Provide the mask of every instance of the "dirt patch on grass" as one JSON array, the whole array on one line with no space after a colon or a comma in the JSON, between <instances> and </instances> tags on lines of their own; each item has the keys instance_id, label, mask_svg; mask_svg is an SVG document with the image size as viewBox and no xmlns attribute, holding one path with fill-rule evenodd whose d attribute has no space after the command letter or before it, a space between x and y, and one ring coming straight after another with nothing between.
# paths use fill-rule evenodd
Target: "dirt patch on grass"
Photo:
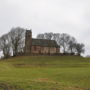
<instances>
[{"instance_id":1,"label":"dirt patch on grass","mask_svg":"<svg viewBox=\"0 0 90 90\"><path fill-rule=\"evenodd\" d=\"M4 83L0 83L0 90L23 90L23 89L16 85L12 85Z\"/></svg>"},{"instance_id":2,"label":"dirt patch on grass","mask_svg":"<svg viewBox=\"0 0 90 90\"><path fill-rule=\"evenodd\" d=\"M45 82L48 83L46 82L52 83L56 83L56 82L47 78L40 78L32 80L35 82Z\"/></svg>"},{"instance_id":3,"label":"dirt patch on grass","mask_svg":"<svg viewBox=\"0 0 90 90\"><path fill-rule=\"evenodd\" d=\"M18 68L22 67L21 68L25 67L23 68L27 67L25 68L30 67L69 67L67 66L72 67L89 67L89 64L67 64L69 65L65 64L25 64L21 63L23 64L13 64L14 67Z\"/></svg>"},{"instance_id":4,"label":"dirt patch on grass","mask_svg":"<svg viewBox=\"0 0 90 90\"><path fill-rule=\"evenodd\" d=\"M6 84L2 83L0 83L0 89L5 90L11 90L9 88Z\"/></svg>"}]
</instances>

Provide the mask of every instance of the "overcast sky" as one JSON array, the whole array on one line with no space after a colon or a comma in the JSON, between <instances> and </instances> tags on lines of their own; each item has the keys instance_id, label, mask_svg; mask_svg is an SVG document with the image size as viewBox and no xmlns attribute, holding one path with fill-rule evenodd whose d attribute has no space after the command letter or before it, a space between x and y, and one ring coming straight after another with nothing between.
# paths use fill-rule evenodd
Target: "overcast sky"
<instances>
[{"instance_id":1,"label":"overcast sky","mask_svg":"<svg viewBox=\"0 0 90 90\"><path fill-rule=\"evenodd\" d=\"M39 33L49 32L60 33L67 33L75 37L79 42L83 42L86 46L86 51L85 55L89 54L90 55L90 20L90 0L0 0L0 36L8 32L9 32L12 27L15 27L19 26L25 28L32 29L33 35L34 36L35 36Z\"/></svg>"}]
</instances>

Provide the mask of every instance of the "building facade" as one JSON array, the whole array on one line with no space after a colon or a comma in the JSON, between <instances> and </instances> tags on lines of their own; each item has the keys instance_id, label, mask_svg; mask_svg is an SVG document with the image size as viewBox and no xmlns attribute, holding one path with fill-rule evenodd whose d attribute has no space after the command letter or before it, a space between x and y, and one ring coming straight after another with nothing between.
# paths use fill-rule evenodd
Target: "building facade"
<instances>
[{"instance_id":1,"label":"building facade","mask_svg":"<svg viewBox=\"0 0 90 90\"><path fill-rule=\"evenodd\" d=\"M32 31L30 30L26 30L25 43L25 53L28 54L56 54L60 53L60 46L58 46L55 40L39 39L36 39L32 38Z\"/></svg>"}]
</instances>

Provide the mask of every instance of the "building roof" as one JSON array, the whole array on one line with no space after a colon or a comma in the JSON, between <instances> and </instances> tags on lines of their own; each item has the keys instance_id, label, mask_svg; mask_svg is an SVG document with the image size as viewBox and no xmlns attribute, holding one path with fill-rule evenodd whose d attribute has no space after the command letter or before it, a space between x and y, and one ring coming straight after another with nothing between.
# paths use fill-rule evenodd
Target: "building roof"
<instances>
[{"instance_id":1,"label":"building roof","mask_svg":"<svg viewBox=\"0 0 90 90\"><path fill-rule=\"evenodd\" d=\"M55 40L51 40L43 39L32 39L32 44L33 46L37 46L50 47L55 47L59 48L60 46L57 44Z\"/></svg>"}]
</instances>

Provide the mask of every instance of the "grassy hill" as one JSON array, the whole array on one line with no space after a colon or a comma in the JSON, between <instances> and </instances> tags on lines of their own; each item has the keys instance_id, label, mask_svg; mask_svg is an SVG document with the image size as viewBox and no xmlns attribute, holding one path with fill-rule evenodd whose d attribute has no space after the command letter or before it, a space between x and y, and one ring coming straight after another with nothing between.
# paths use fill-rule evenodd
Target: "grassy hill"
<instances>
[{"instance_id":1,"label":"grassy hill","mask_svg":"<svg viewBox=\"0 0 90 90\"><path fill-rule=\"evenodd\" d=\"M17 57L5 60L1 60L0 63L0 90L34 90L90 90L90 58L84 58L77 56L23 56L21 57Z\"/></svg>"}]
</instances>

